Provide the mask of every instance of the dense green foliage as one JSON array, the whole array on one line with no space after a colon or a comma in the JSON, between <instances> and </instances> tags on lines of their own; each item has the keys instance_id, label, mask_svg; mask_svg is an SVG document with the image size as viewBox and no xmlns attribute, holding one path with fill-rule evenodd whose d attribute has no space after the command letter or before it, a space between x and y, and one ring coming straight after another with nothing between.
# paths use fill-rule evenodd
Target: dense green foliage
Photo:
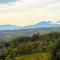
<instances>
[{"instance_id":1,"label":"dense green foliage","mask_svg":"<svg viewBox=\"0 0 60 60\"><path fill-rule=\"evenodd\" d=\"M26 36L15 38L12 40L8 42L0 42L0 60L15 60L17 56L21 56L28 55L35 53L48 52L49 52L51 56L51 60L60 60L60 32L56 32L52 33L48 33L43 35L38 34L40 33L34 34L32 36L28 36L24 37Z\"/></svg>"}]
</instances>

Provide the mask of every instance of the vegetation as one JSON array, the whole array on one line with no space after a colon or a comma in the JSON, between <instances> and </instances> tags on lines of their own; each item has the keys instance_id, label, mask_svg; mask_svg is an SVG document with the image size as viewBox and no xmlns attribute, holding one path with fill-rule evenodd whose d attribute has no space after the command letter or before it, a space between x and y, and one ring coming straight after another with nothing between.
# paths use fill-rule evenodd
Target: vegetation
<instances>
[{"instance_id":1,"label":"vegetation","mask_svg":"<svg viewBox=\"0 0 60 60\"><path fill-rule=\"evenodd\" d=\"M60 32L52 32L54 33L49 33L42 35L39 33L34 34L31 36L25 36L14 38L13 40L6 42L2 41L1 43L0 41L0 60L60 60Z\"/></svg>"}]
</instances>

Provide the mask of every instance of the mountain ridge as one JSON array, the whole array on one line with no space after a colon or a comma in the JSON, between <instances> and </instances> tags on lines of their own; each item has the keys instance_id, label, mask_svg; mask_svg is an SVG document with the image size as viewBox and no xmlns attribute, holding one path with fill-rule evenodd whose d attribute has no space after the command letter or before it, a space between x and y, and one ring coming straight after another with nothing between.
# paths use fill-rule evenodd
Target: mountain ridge
<instances>
[{"instance_id":1,"label":"mountain ridge","mask_svg":"<svg viewBox=\"0 0 60 60\"><path fill-rule=\"evenodd\" d=\"M0 30L16 30L25 29L38 28L60 28L60 23L59 25L60 21L56 23L52 23L49 21L44 21L37 23L37 24L25 26L24 27L13 25L8 25L10 24L4 25L0 25Z\"/></svg>"},{"instance_id":2,"label":"mountain ridge","mask_svg":"<svg viewBox=\"0 0 60 60\"><path fill-rule=\"evenodd\" d=\"M0 30L16 30L22 27L14 25L12 25L6 24L8 25L0 25Z\"/></svg>"}]
</instances>

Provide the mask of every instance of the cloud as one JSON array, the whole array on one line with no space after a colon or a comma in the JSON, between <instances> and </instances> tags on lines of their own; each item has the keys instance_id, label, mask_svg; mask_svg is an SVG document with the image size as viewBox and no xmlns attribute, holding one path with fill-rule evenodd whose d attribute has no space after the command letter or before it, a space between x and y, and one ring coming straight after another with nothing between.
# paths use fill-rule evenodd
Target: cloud
<instances>
[{"instance_id":1,"label":"cloud","mask_svg":"<svg viewBox=\"0 0 60 60\"><path fill-rule=\"evenodd\" d=\"M15 0L17 1L7 3L5 4L0 4L0 24L5 24L3 23L7 24L7 20L9 24L16 24L17 26L17 24L20 25L18 24L22 25L26 25L36 23L40 21L46 20L49 21L55 22L59 20L60 18L60 0ZM13 19L14 22L12 22ZM1 22L1 20L2 20L2 21ZM17 22L18 23L16 23L16 22ZM24 22L24 23L23 24L23 22Z\"/></svg>"},{"instance_id":2,"label":"cloud","mask_svg":"<svg viewBox=\"0 0 60 60\"><path fill-rule=\"evenodd\" d=\"M0 4L0 12L6 11L4 12L8 11L6 12L10 11L8 12L12 11L10 12L17 11L26 11L31 9L31 10L40 8L40 9L44 8L50 10L51 8L51 10L55 9L53 10L58 10L59 8L60 11L60 0L17 0L14 2L10 2L7 4ZM57 9L57 8L58 8L58 9Z\"/></svg>"}]
</instances>

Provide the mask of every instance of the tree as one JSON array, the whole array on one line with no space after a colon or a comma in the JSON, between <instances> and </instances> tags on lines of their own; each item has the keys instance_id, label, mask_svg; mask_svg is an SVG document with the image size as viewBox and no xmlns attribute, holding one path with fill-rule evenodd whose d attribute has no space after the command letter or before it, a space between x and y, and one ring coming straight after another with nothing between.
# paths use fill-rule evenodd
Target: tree
<instances>
[{"instance_id":1,"label":"tree","mask_svg":"<svg viewBox=\"0 0 60 60\"><path fill-rule=\"evenodd\" d=\"M32 41L40 40L40 33L38 33L33 35L32 36Z\"/></svg>"}]
</instances>

